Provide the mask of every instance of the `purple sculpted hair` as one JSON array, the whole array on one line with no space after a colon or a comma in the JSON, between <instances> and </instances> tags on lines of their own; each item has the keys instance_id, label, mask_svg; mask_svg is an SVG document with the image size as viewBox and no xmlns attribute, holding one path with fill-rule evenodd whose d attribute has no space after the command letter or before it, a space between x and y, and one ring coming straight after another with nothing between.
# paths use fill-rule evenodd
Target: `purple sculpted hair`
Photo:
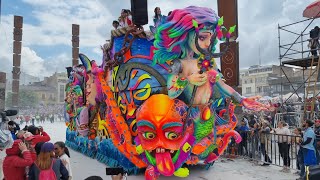
<instances>
[{"instance_id":1,"label":"purple sculpted hair","mask_svg":"<svg viewBox=\"0 0 320 180\"><path fill-rule=\"evenodd\" d=\"M159 26L155 35L155 39L154 44L155 48L158 48L154 52L153 62L156 63L162 64L175 59L181 59L185 58L190 50L188 43L188 35L191 33L195 33L195 28L193 24L193 20L197 21L199 29L201 29L206 26L213 26L214 29L216 27L219 18L216 14L212 9L203 7L190 6L183 9L178 9L174 10L164 23Z\"/></svg>"}]
</instances>

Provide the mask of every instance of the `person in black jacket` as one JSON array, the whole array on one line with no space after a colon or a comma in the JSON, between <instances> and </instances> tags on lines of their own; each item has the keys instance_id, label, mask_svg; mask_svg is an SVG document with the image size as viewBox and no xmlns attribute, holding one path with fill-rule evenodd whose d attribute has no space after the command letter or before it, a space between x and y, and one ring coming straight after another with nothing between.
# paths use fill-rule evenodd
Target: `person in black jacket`
<instances>
[{"instance_id":1,"label":"person in black jacket","mask_svg":"<svg viewBox=\"0 0 320 180\"><path fill-rule=\"evenodd\" d=\"M312 39L308 40L311 42L309 42L309 46L311 50L311 54L314 56L317 56L317 50L319 47L319 38L320 28L318 26L314 26L316 27L310 31L310 38Z\"/></svg>"}]
</instances>

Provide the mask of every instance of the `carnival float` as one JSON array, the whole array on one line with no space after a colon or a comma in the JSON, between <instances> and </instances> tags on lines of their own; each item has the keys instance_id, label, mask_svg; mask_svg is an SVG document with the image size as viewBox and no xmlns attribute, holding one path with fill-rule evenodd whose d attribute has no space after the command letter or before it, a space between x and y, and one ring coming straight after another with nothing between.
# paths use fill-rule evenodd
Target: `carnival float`
<instances>
[{"instance_id":1,"label":"carnival float","mask_svg":"<svg viewBox=\"0 0 320 180\"><path fill-rule=\"evenodd\" d=\"M209 168L223 153L232 137L238 144L242 139L234 129L238 121L234 113L235 106L240 105L255 111L267 110L269 106L257 102L255 98L245 98L225 83L224 79L217 66L215 59L221 57L224 52L216 52L216 45L220 42L228 42L236 26L226 29L223 25L223 17L219 18L212 9L192 6L183 9L176 9L168 16L163 19L156 28L152 39L141 27L133 26L112 30L111 40L101 48L103 53L101 66L83 54L78 55L83 64L73 67L69 71L69 82L66 89L66 102L67 130L66 145L111 167L122 167L128 172L134 174L145 168L145 179L157 179L160 175L169 176L188 177L189 171L186 165L206 164Z\"/></svg>"}]
</instances>

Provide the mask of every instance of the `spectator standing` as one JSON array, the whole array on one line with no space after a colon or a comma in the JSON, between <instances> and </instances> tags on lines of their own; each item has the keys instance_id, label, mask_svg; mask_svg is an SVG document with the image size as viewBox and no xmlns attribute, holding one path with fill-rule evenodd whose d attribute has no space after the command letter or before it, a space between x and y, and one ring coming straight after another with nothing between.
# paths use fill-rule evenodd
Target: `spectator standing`
<instances>
[{"instance_id":1,"label":"spectator standing","mask_svg":"<svg viewBox=\"0 0 320 180\"><path fill-rule=\"evenodd\" d=\"M31 145L34 147L37 143L42 142L46 142L50 141L51 138L50 137L43 129L42 127L38 128L33 126L29 126L28 128L28 132L24 134L24 136L25 140L30 141L31 141Z\"/></svg>"},{"instance_id":2,"label":"spectator standing","mask_svg":"<svg viewBox=\"0 0 320 180\"><path fill-rule=\"evenodd\" d=\"M301 147L303 155L303 166L300 173L300 177L296 180L303 180L305 176L305 169L303 169L307 166L317 165L318 163L316 154L315 143L316 136L312 128L313 124L313 122L309 120L305 122L304 126L306 129L303 135L303 138L300 143L301 143L300 147Z\"/></svg>"},{"instance_id":3,"label":"spectator standing","mask_svg":"<svg viewBox=\"0 0 320 180\"><path fill-rule=\"evenodd\" d=\"M257 122L255 116L256 115L251 114L253 115L250 115L249 127L252 128L254 128L254 124L258 123Z\"/></svg>"},{"instance_id":4,"label":"spectator standing","mask_svg":"<svg viewBox=\"0 0 320 180\"><path fill-rule=\"evenodd\" d=\"M17 123L13 121L9 121L8 124L8 128L11 133L13 140L16 140L17 138L16 134L17 132L18 130L19 132L20 128L19 124L17 124Z\"/></svg>"},{"instance_id":5,"label":"spectator standing","mask_svg":"<svg viewBox=\"0 0 320 180\"><path fill-rule=\"evenodd\" d=\"M304 176L305 169L303 155L303 147L300 146L301 140L302 142L303 134L301 128L296 128L294 131L294 135L296 136L294 140L294 143L297 144L297 162L296 160L297 165L297 169L301 171L298 173L301 178Z\"/></svg>"},{"instance_id":6,"label":"spectator standing","mask_svg":"<svg viewBox=\"0 0 320 180\"><path fill-rule=\"evenodd\" d=\"M156 32L156 30L159 25L166 19L166 16L164 16L161 14L161 10L160 7L156 7L154 10L154 12L155 14L153 18L154 26L150 26L150 30L154 35Z\"/></svg>"},{"instance_id":7,"label":"spectator standing","mask_svg":"<svg viewBox=\"0 0 320 180\"><path fill-rule=\"evenodd\" d=\"M267 153L266 144L268 143L270 131L271 131L268 125L268 122L264 122L263 121L262 126L259 132L260 138L260 140L261 152L264 157L264 161L263 165L270 165L271 161L272 162L268 154Z\"/></svg>"},{"instance_id":8,"label":"spectator standing","mask_svg":"<svg viewBox=\"0 0 320 180\"><path fill-rule=\"evenodd\" d=\"M35 125L35 117L33 116L31 116L31 122L34 127Z\"/></svg>"},{"instance_id":9,"label":"spectator standing","mask_svg":"<svg viewBox=\"0 0 320 180\"><path fill-rule=\"evenodd\" d=\"M315 121L315 126L314 130L316 137L317 146L317 150L320 151L320 119L319 119Z\"/></svg>"},{"instance_id":10,"label":"spectator standing","mask_svg":"<svg viewBox=\"0 0 320 180\"><path fill-rule=\"evenodd\" d=\"M52 143L45 143L41 146L41 150L40 153L37 158L36 162L30 167L29 175L29 179L38 179L43 176L48 178L57 179L68 180L69 176L67 170L60 159L55 159L54 146Z\"/></svg>"},{"instance_id":11,"label":"spectator standing","mask_svg":"<svg viewBox=\"0 0 320 180\"><path fill-rule=\"evenodd\" d=\"M257 153L259 149L259 132L260 128L258 123L255 123L253 127L252 129L251 127L251 132L250 137L252 139L248 142L251 142L251 153L250 151L249 157L255 159L256 161L256 155L259 153Z\"/></svg>"},{"instance_id":12,"label":"spectator standing","mask_svg":"<svg viewBox=\"0 0 320 180\"><path fill-rule=\"evenodd\" d=\"M54 123L54 115L52 113L50 116L50 122L53 123Z\"/></svg>"},{"instance_id":13,"label":"spectator standing","mask_svg":"<svg viewBox=\"0 0 320 180\"><path fill-rule=\"evenodd\" d=\"M247 116L245 116L247 115L243 116L243 120L247 126L249 126L248 123L249 122Z\"/></svg>"},{"instance_id":14,"label":"spectator standing","mask_svg":"<svg viewBox=\"0 0 320 180\"><path fill-rule=\"evenodd\" d=\"M34 151L30 151L24 143L20 140L15 140L13 145L12 148L6 150L6 152L7 156L5 158L3 162L3 166L4 178L6 180L27 180L26 167L31 166L35 159L36 159L36 155Z\"/></svg>"},{"instance_id":15,"label":"spectator standing","mask_svg":"<svg viewBox=\"0 0 320 180\"><path fill-rule=\"evenodd\" d=\"M250 129L249 128L244 121L241 121L241 125L238 129L238 131L241 136L242 140L239 145L238 153L241 155L247 155L248 151L247 143L248 137L249 136L247 136Z\"/></svg>"},{"instance_id":16,"label":"spectator standing","mask_svg":"<svg viewBox=\"0 0 320 180\"><path fill-rule=\"evenodd\" d=\"M59 141L54 144L54 148L57 159L58 157L61 160L68 171L69 175L69 180L73 179L72 178L72 171L70 161L70 154L68 148L66 147L64 142Z\"/></svg>"},{"instance_id":17,"label":"spectator standing","mask_svg":"<svg viewBox=\"0 0 320 180\"><path fill-rule=\"evenodd\" d=\"M311 50L311 54L314 56L317 56L317 50L319 47L319 40L320 28L318 26L314 26L316 27L310 31L310 37L311 39L309 41L309 45L308 45Z\"/></svg>"},{"instance_id":18,"label":"spectator standing","mask_svg":"<svg viewBox=\"0 0 320 180\"><path fill-rule=\"evenodd\" d=\"M36 120L39 125L40 119L40 115L38 113L35 117Z\"/></svg>"},{"instance_id":19,"label":"spectator standing","mask_svg":"<svg viewBox=\"0 0 320 180\"><path fill-rule=\"evenodd\" d=\"M291 135L290 131L287 127L283 127L287 124L282 121L281 120L278 124L278 128L274 129L274 131L278 136L278 144L280 156L282 157L284 166L282 170L280 171L285 172L290 172L290 168L289 170L290 164L289 147L289 141L290 143L289 136Z\"/></svg>"},{"instance_id":20,"label":"spectator standing","mask_svg":"<svg viewBox=\"0 0 320 180\"><path fill-rule=\"evenodd\" d=\"M304 164L305 166L316 165L317 163L316 151L315 146L315 140L316 136L312 128L313 124L313 122L309 120L305 123L307 129L306 130L304 133L303 137L303 141L301 144L301 145L304 149Z\"/></svg>"}]
</instances>

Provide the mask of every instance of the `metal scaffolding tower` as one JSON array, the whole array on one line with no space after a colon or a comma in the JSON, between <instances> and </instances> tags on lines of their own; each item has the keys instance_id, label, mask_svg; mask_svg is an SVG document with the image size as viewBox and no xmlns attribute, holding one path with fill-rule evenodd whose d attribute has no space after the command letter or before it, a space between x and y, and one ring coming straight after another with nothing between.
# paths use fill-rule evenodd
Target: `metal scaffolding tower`
<instances>
[{"instance_id":1,"label":"metal scaffolding tower","mask_svg":"<svg viewBox=\"0 0 320 180\"><path fill-rule=\"evenodd\" d=\"M306 119L312 119L316 118L313 113L315 101L315 97L319 96L319 92L317 92L319 68L320 60L320 56L315 56L311 55L311 51L314 50L319 51L320 48L312 49L308 48L308 45L312 39L309 36L309 31L314 27L310 26L312 25L316 26L315 18L307 19L282 26L278 25L279 54L279 59L281 70L281 77L284 76L289 83L294 92L289 98L283 101L283 93L281 93L281 97L282 105L287 103L287 102L293 94L297 94L301 102L300 103L304 105L304 118L300 119L302 121ZM302 70L303 82L296 87L295 88L290 80L290 78L283 69L283 67L293 67ZM300 88L304 88L304 98L300 97L297 92ZM302 31L298 32L294 32L294 29L297 29L298 26L303 27ZM290 38L285 38L287 40L289 39L289 42L283 42L284 38L280 37L285 36ZM306 79L305 75L305 70L310 70ZM283 82L281 80L281 92L283 91L282 87ZM313 99L309 102L309 98Z\"/></svg>"}]
</instances>

